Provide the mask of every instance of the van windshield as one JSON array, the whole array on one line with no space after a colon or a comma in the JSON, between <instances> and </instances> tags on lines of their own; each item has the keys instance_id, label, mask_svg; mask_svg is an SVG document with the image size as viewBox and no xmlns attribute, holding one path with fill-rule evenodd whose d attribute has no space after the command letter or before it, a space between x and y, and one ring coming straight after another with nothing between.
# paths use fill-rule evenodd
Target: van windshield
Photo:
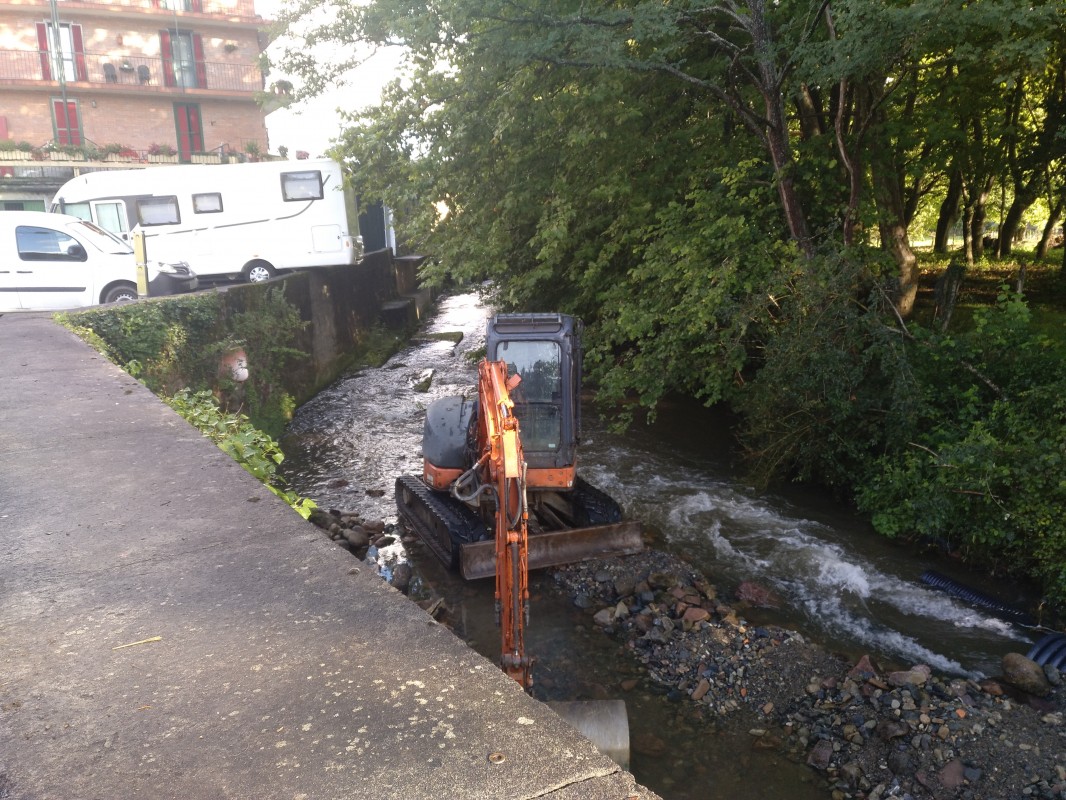
<instances>
[{"instance_id":1,"label":"van windshield","mask_svg":"<svg viewBox=\"0 0 1066 800\"><path fill-rule=\"evenodd\" d=\"M131 246L109 232L88 221L70 222L66 228L77 236L80 240L91 244L102 252L116 254L130 254L134 252Z\"/></svg>"}]
</instances>

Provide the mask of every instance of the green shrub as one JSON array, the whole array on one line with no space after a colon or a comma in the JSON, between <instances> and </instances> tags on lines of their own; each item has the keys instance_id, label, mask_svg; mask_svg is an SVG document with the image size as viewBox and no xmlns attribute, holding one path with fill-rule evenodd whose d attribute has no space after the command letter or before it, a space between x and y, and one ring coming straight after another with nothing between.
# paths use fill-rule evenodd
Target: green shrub
<instances>
[{"instance_id":1,"label":"green shrub","mask_svg":"<svg viewBox=\"0 0 1066 800\"><path fill-rule=\"evenodd\" d=\"M994 306L975 309L964 332L946 333L899 321L874 273L827 258L792 279L791 292L760 331L757 370L737 397L745 420L741 434L755 477L765 482L782 477L819 482L854 497L879 532L891 537L932 539L976 564L1036 581L1055 605L1066 608L1066 364L1053 343L1033 328L1030 310L1023 298L1003 288Z\"/></svg>"},{"instance_id":2,"label":"green shrub","mask_svg":"<svg viewBox=\"0 0 1066 800\"><path fill-rule=\"evenodd\" d=\"M92 333L104 346L104 354L141 380L157 394L170 394L189 386L201 388L215 385L218 360L228 334L220 298L216 293L170 297L164 302L133 303L63 315L72 327Z\"/></svg>"},{"instance_id":3,"label":"green shrub","mask_svg":"<svg viewBox=\"0 0 1066 800\"><path fill-rule=\"evenodd\" d=\"M257 429L245 415L222 412L210 391L191 392L183 389L173 396L164 399L175 411L214 442L251 474L265 484L270 491L284 500L306 520L317 506L313 501L298 496L286 487L286 482L277 473L277 467L282 463L284 456L278 444L268 435Z\"/></svg>"},{"instance_id":4,"label":"green shrub","mask_svg":"<svg viewBox=\"0 0 1066 800\"><path fill-rule=\"evenodd\" d=\"M297 308L287 301L282 287L270 287L260 291L252 289L241 295L243 309L235 312L227 307L221 294L207 293L169 297L162 301L126 304L60 315L62 321L157 394L167 396L185 388L214 390L225 409L244 408L258 427L278 437L298 404L282 379L306 353L294 346L306 325ZM220 371L220 357L236 347L244 347L250 367L248 381L241 386Z\"/></svg>"},{"instance_id":5,"label":"green shrub","mask_svg":"<svg viewBox=\"0 0 1066 800\"><path fill-rule=\"evenodd\" d=\"M878 264L865 264L846 255L818 258L788 276L771 304L751 310L749 317L760 321L753 333L752 364L740 389L735 394L735 403L744 420L740 435L753 480L762 485L784 478L821 483L847 495L888 441L901 436L917 400L906 358L905 338L891 325L890 296L878 276Z\"/></svg>"},{"instance_id":6,"label":"green shrub","mask_svg":"<svg viewBox=\"0 0 1066 800\"><path fill-rule=\"evenodd\" d=\"M912 357L917 378L927 393L925 413L915 419L911 434L881 457L858 489L858 506L871 514L876 529L890 536L930 536L977 563L1037 580L1053 603L1066 606L1066 525L1062 524L1066 500L1066 367L1048 339L1031 331L1029 310L1023 299L1004 290L994 308L975 311L972 329L957 335L926 335Z\"/></svg>"}]
</instances>

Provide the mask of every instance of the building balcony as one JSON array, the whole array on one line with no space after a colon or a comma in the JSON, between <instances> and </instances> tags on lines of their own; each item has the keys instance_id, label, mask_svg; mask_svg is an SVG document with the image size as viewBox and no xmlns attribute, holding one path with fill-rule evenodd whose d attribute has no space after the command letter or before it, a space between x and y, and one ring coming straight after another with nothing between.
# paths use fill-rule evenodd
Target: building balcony
<instances>
[{"instance_id":1,"label":"building balcony","mask_svg":"<svg viewBox=\"0 0 1066 800\"><path fill-rule=\"evenodd\" d=\"M64 19L103 15L113 19L164 15L180 18L191 16L204 22L224 21L230 24L255 28L265 24L263 18L255 13L253 0L120 0L64 0L61 4L61 14ZM0 0L0 12L16 11L21 13L38 6L47 13L51 7L51 0L24 0L20 2Z\"/></svg>"},{"instance_id":2,"label":"building balcony","mask_svg":"<svg viewBox=\"0 0 1066 800\"><path fill-rule=\"evenodd\" d=\"M44 52L20 50L0 50L0 87L10 89L37 89L54 93L59 85L58 72L63 71L68 92L87 90L128 94L186 94L208 98L214 96L246 96L250 99L265 88L263 76L258 64L207 61L183 62L155 57L136 56L124 57L87 53L67 59L65 63L59 65Z\"/></svg>"}]
</instances>

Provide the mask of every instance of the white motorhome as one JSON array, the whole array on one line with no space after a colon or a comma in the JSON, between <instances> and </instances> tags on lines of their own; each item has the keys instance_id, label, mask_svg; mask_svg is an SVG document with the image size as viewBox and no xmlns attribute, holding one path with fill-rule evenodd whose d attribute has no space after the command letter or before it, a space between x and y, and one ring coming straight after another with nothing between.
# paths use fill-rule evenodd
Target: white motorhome
<instances>
[{"instance_id":1,"label":"white motorhome","mask_svg":"<svg viewBox=\"0 0 1066 800\"><path fill-rule=\"evenodd\" d=\"M280 270L355 264L363 255L354 193L344 188L340 165L329 159L296 161L275 161L240 164L159 166L141 169L89 172L69 180L56 194L49 210L87 219L127 240L137 226L144 234L147 253L151 259L187 262L198 276L262 281L273 277Z\"/></svg>"}]
</instances>

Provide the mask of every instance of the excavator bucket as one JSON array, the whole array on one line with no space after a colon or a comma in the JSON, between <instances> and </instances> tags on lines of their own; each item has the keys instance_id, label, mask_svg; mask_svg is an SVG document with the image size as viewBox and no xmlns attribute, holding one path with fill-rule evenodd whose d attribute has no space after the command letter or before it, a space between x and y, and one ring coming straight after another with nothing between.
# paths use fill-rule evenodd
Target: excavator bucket
<instances>
[{"instance_id":1,"label":"excavator bucket","mask_svg":"<svg viewBox=\"0 0 1066 800\"><path fill-rule=\"evenodd\" d=\"M528 538L528 568L532 570L568 564L590 559L639 553L643 548L640 522L627 521L621 523L532 534ZM493 539L462 545L460 549L460 570L463 577L468 580L495 576L495 553L496 545Z\"/></svg>"}]
</instances>

